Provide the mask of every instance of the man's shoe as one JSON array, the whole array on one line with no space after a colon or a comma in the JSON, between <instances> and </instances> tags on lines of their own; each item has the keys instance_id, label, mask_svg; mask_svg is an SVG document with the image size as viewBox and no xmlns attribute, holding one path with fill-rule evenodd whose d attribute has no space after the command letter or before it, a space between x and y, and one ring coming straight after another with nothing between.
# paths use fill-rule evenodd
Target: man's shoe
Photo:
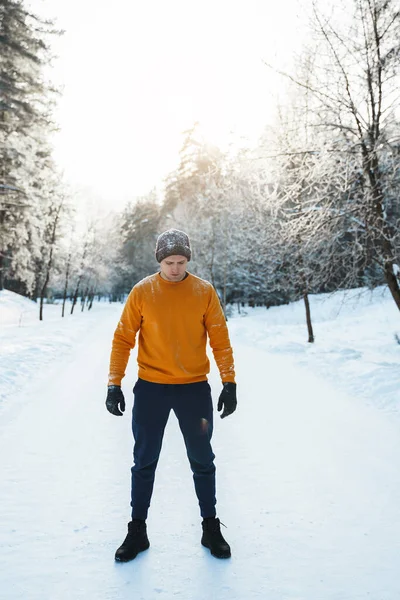
<instances>
[{"instance_id":1,"label":"man's shoe","mask_svg":"<svg viewBox=\"0 0 400 600\"><path fill-rule=\"evenodd\" d=\"M202 523L203 533L201 541L202 545L209 549L210 549L212 555L218 558L227 558L231 557L231 551L229 545L223 537L220 528L220 520L214 517L204 519Z\"/></svg>"},{"instance_id":2,"label":"man's shoe","mask_svg":"<svg viewBox=\"0 0 400 600\"><path fill-rule=\"evenodd\" d=\"M139 552L143 551L149 548L150 544L147 535L147 530L145 521L133 520L128 523L128 533L123 543L117 550L115 554L115 561L126 562L135 558Z\"/></svg>"}]
</instances>

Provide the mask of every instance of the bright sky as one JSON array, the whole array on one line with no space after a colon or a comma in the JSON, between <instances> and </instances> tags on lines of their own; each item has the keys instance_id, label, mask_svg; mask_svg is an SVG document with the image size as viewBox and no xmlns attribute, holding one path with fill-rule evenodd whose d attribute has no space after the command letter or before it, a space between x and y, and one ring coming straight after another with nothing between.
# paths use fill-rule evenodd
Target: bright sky
<instances>
[{"instance_id":1,"label":"bright sky","mask_svg":"<svg viewBox=\"0 0 400 600\"><path fill-rule=\"evenodd\" d=\"M275 100L282 83L262 62L263 58L280 66L290 63L293 51L300 43L299 0L200 0L31 0L30 4L44 15L57 18L57 26L67 31L54 47L59 57L55 64L54 79L65 88L56 115L61 130L56 139L56 156L69 181L105 198L114 204L147 192L177 165L183 130L199 120L207 139L222 146L243 137L253 141L273 116Z\"/></svg>"}]
</instances>

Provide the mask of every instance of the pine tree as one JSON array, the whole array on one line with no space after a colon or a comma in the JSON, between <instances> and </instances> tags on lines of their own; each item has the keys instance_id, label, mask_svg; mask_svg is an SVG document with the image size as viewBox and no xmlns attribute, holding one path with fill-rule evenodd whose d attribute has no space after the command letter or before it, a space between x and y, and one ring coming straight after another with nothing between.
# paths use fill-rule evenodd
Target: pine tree
<instances>
[{"instance_id":1,"label":"pine tree","mask_svg":"<svg viewBox=\"0 0 400 600\"><path fill-rule=\"evenodd\" d=\"M26 9L22 1L14 0L0 0L0 204L0 289L3 288L5 276L13 277L16 284L19 280L28 289L34 283L28 273L27 246L34 245L36 237L34 222L40 212L40 190L35 186L39 180L43 157L47 152L43 145L45 136L51 126L50 117L52 89L44 82L43 67L49 62L50 51L46 40L53 31L51 23L42 21Z\"/></svg>"}]
</instances>

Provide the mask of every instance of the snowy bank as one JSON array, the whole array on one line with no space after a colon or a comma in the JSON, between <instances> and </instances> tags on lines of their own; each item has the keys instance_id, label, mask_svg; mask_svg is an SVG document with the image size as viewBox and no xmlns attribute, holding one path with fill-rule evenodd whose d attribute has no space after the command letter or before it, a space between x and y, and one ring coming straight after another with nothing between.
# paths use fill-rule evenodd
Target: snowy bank
<instances>
[{"instance_id":1,"label":"snowy bank","mask_svg":"<svg viewBox=\"0 0 400 600\"><path fill-rule=\"evenodd\" d=\"M77 304L73 315L70 315L70 305L67 305L65 317L61 318L61 305L47 303L44 307L44 320L39 322L39 305L25 297L3 289L0 293L0 412L5 398L29 385L30 381L47 377L73 355L78 345L84 342L87 333L105 313L115 315L115 325L122 306L105 302L95 303L90 311L81 312L81 304Z\"/></svg>"},{"instance_id":2,"label":"snowy bank","mask_svg":"<svg viewBox=\"0 0 400 600\"><path fill-rule=\"evenodd\" d=\"M304 367L325 378L336 388L355 396L361 396L369 403L394 413L400 413L400 345L396 340L396 335L400 336L400 314L387 288L381 287L374 290L358 289L310 296L311 311L315 337L315 344L307 343L304 301L299 301L282 307L244 309L241 315L236 314L228 323L232 336L247 344L261 348L269 353L285 355L296 364ZM268 380L268 361L266 361L265 373Z\"/></svg>"}]
</instances>

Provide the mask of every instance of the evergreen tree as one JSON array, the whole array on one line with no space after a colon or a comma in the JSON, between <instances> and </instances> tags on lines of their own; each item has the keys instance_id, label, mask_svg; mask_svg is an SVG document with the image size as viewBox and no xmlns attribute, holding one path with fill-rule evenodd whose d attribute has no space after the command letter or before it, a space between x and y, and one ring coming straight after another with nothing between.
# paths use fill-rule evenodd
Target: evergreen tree
<instances>
[{"instance_id":1,"label":"evergreen tree","mask_svg":"<svg viewBox=\"0 0 400 600\"><path fill-rule=\"evenodd\" d=\"M112 291L114 295L119 296L124 293L128 293L134 284L157 269L154 251L160 226L160 206L156 192L152 191L146 196L140 197L128 205L119 219L114 236L119 242L113 266L112 283Z\"/></svg>"},{"instance_id":2,"label":"evergreen tree","mask_svg":"<svg viewBox=\"0 0 400 600\"><path fill-rule=\"evenodd\" d=\"M4 284L5 277L9 274L10 283L18 284L27 290L34 284L29 274L27 253L31 250L35 251L36 236L35 227L40 225L40 182L44 156L48 154L44 140L51 126L50 116L53 90L44 80L42 67L50 61L50 50L46 40L53 31L51 23L42 21L26 9L22 0L0 0L0 222L0 289Z\"/></svg>"}]
</instances>

